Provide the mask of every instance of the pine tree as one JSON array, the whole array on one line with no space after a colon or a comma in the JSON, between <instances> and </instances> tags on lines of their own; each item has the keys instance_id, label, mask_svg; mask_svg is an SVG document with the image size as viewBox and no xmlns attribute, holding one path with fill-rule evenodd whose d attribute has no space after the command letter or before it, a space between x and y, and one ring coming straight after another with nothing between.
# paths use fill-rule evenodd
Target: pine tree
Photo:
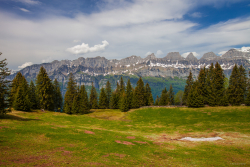
<instances>
[{"instance_id":1,"label":"pine tree","mask_svg":"<svg viewBox=\"0 0 250 167\"><path fill-rule=\"evenodd\" d=\"M241 90L239 82L240 80L240 73L238 68L236 64L235 65L232 71L229 81L228 94L228 99L230 104L236 106L240 105L242 102L242 88Z\"/></svg>"},{"instance_id":2,"label":"pine tree","mask_svg":"<svg viewBox=\"0 0 250 167\"><path fill-rule=\"evenodd\" d=\"M15 99L15 98L18 88L22 82L23 78L23 74L22 76L21 72L18 72L12 81L11 85L10 88L11 86L10 95L10 106L13 107L13 103Z\"/></svg>"},{"instance_id":3,"label":"pine tree","mask_svg":"<svg viewBox=\"0 0 250 167\"><path fill-rule=\"evenodd\" d=\"M248 106L250 106L250 70L249 72L249 76L248 83L248 87L247 85L248 88L246 96L245 104Z\"/></svg>"},{"instance_id":4,"label":"pine tree","mask_svg":"<svg viewBox=\"0 0 250 167\"><path fill-rule=\"evenodd\" d=\"M215 101L215 105L220 106L221 106L225 105L226 101L225 103L226 98L224 98L225 94L225 85L224 80L225 82L225 76L223 70L218 62L215 65L214 72L214 76L213 80L214 88Z\"/></svg>"},{"instance_id":5,"label":"pine tree","mask_svg":"<svg viewBox=\"0 0 250 167\"><path fill-rule=\"evenodd\" d=\"M101 88L100 96L99 101L99 108L102 109L107 109L108 107L107 96L104 88Z\"/></svg>"},{"instance_id":6,"label":"pine tree","mask_svg":"<svg viewBox=\"0 0 250 167\"><path fill-rule=\"evenodd\" d=\"M81 101L80 100L80 93L79 86L74 96L74 99L73 100L71 113L74 114L81 114L80 107L80 105L79 105Z\"/></svg>"},{"instance_id":7,"label":"pine tree","mask_svg":"<svg viewBox=\"0 0 250 167\"><path fill-rule=\"evenodd\" d=\"M60 88L60 85L58 81L57 80L56 78L54 81L53 88L54 86L54 106L56 110L60 111L62 108L62 100L63 100Z\"/></svg>"},{"instance_id":8,"label":"pine tree","mask_svg":"<svg viewBox=\"0 0 250 167\"><path fill-rule=\"evenodd\" d=\"M173 88L171 83L169 91L169 99L170 105L174 105L174 93Z\"/></svg>"},{"instance_id":9,"label":"pine tree","mask_svg":"<svg viewBox=\"0 0 250 167\"><path fill-rule=\"evenodd\" d=\"M112 94L112 92L111 85L109 81L107 81L105 89L107 97L107 105L109 109L110 107L110 102Z\"/></svg>"},{"instance_id":10,"label":"pine tree","mask_svg":"<svg viewBox=\"0 0 250 167\"><path fill-rule=\"evenodd\" d=\"M145 90L143 81L141 77L140 77L138 81L137 82L137 86L135 87L135 91L134 98L136 98L135 101L137 101L138 105L138 107L144 106L145 104L145 100L146 102L145 97Z\"/></svg>"},{"instance_id":11,"label":"pine tree","mask_svg":"<svg viewBox=\"0 0 250 167\"><path fill-rule=\"evenodd\" d=\"M38 99L36 92L37 92L36 89L36 88L32 80L31 80L29 88L30 88L30 95L29 93L30 101L31 109L38 109L39 106Z\"/></svg>"},{"instance_id":12,"label":"pine tree","mask_svg":"<svg viewBox=\"0 0 250 167\"><path fill-rule=\"evenodd\" d=\"M123 95L123 94L125 91L125 87L124 82L122 77L121 76L120 83L120 92L122 97Z\"/></svg>"},{"instance_id":13,"label":"pine tree","mask_svg":"<svg viewBox=\"0 0 250 167\"><path fill-rule=\"evenodd\" d=\"M133 90L132 104L132 108L139 108L140 106L139 107L138 97L136 93L136 87L134 91Z\"/></svg>"},{"instance_id":14,"label":"pine tree","mask_svg":"<svg viewBox=\"0 0 250 167\"><path fill-rule=\"evenodd\" d=\"M72 109L74 98L76 96L77 92L76 86L76 82L72 73L70 73L69 76L69 80L67 84L67 90L64 97L64 112L68 114L73 114Z\"/></svg>"},{"instance_id":15,"label":"pine tree","mask_svg":"<svg viewBox=\"0 0 250 167\"><path fill-rule=\"evenodd\" d=\"M127 112L129 109L127 101L128 103L128 99L125 93L123 93L121 97L123 97L121 99L120 110L123 112Z\"/></svg>"},{"instance_id":16,"label":"pine tree","mask_svg":"<svg viewBox=\"0 0 250 167\"><path fill-rule=\"evenodd\" d=\"M166 88L166 86L164 90L163 88L161 95L159 103L160 106L164 106L168 105L169 101L169 97L168 92Z\"/></svg>"},{"instance_id":17,"label":"pine tree","mask_svg":"<svg viewBox=\"0 0 250 167\"><path fill-rule=\"evenodd\" d=\"M90 94L90 98L89 96L90 99L89 101L90 103L90 108L93 109L98 109L98 96L95 88L93 83L92 81L92 86Z\"/></svg>"},{"instance_id":18,"label":"pine tree","mask_svg":"<svg viewBox=\"0 0 250 167\"><path fill-rule=\"evenodd\" d=\"M133 93L133 89L130 82L130 79L128 79L126 90L126 95L128 108L131 109L132 107Z\"/></svg>"},{"instance_id":19,"label":"pine tree","mask_svg":"<svg viewBox=\"0 0 250 167\"><path fill-rule=\"evenodd\" d=\"M195 81L192 86L187 99L187 103L188 107L195 107L193 108L203 107L204 105L203 98L199 89L198 90L198 86L199 82Z\"/></svg>"},{"instance_id":20,"label":"pine tree","mask_svg":"<svg viewBox=\"0 0 250 167\"><path fill-rule=\"evenodd\" d=\"M198 76L198 83L199 83L197 88L199 89L204 100L204 104L208 103L206 101L206 97L209 95L207 95L208 93L206 87L207 89L206 84L206 71L205 67L203 68L201 68Z\"/></svg>"},{"instance_id":21,"label":"pine tree","mask_svg":"<svg viewBox=\"0 0 250 167\"><path fill-rule=\"evenodd\" d=\"M11 111L11 101L9 95L10 97L9 89L9 85L10 81L6 80L6 77L10 75L10 72L8 68L6 67L7 65L6 59L0 61L0 113L1 115L6 113L10 111ZM0 55L2 54L0 51Z\"/></svg>"},{"instance_id":22,"label":"pine tree","mask_svg":"<svg viewBox=\"0 0 250 167\"><path fill-rule=\"evenodd\" d=\"M213 63L212 62L209 68L206 80L206 84L207 96L206 95L205 100L209 106L216 106L217 102L216 103L216 98L217 94L216 96L215 81L215 71Z\"/></svg>"},{"instance_id":23,"label":"pine tree","mask_svg":"<svg viewBox=\"0 0 250 167\"><path fill-rule=\"evenodd\" d=\"M39 104L40 108L47 110L51 110L50 111L54 110L54 90L53 85L50 78L49 78L47 73L44 67L42 66L37 76L36 85L37 94L39 99Z\"/></svg>"},{"instance_id":24,"label":"pine tree","mask_svg":"<svg viewBox=\"0 0 250 167\"><path fill-rule=\"evenodd\" d=\"M81 114L85 114L89 112L90 108L88 98L87 92L84 85L82 85L80 89L80 103L79 101L80 108L80 112Z\"/></svg>"},{"instance_id":25,"label":"pine tree","mask_svg":"<svg viewBox=\"0 0 250 167\"><path fill-rule=\"evenodd\" d=\"M159 99L158 94L155 101L155 106L158 106L159 104Z\"/></svg>"},{"instance_id":26,"label":"pine tree","mask_svg":"<svg viewBox=\"0 0 250 167\"><path fill-rule=\"evenodd\" d=\"M179 90L175 96L174 101L175 99L175 105L182 105L182 101L184 92L181 90L180 91Z\"/></svg>"},{"instance_id":27,"label":"pine tree","mask_svg":"<svg viewBox=\"0 0 250 167\"><path fill-rule=\"evenodd\" d=\"M186 85L184 90L183 99L183 101L182 99L184 106L185 104L186 106L187 102L188 95L191 89L192 85L194 81L193 82L192 72L190 71L189 75L186 81Z\"/></svg>"},{"instance_id":28,"label":"pine tree","mask_svg":"<svg viewBox=\"0 0 250 167\"><path fill-rule=\"evenodd\" d=\"M120 98L118 93L115 91L113 92L112 92L110 104L110 108L113 109L119 109L119 98Z\"/></svg>"},{"instance_id":29,"label":"pine tree","mask_svg":"<svg viewBox=\"0 0 250 167\"><path fill-rule=\"evenodd\" d=\"M242 104L246 102L245 101L247 90L247 80L246 71L242 65L239 67L239 76L240 74L239 83L239 87L241 91L240 99Z\"/></svg>"},{"instance_id":30,"label":"pine tree","mask_svg":"<svg viewBox=\"0 0 250 167\"><path fill-rule=\"evenodd\" d=\"M19 86L15 95L15 97L13 102L13 106L15 110L28 111L30 111L31 107L31 104L29 98L29 87L27 82L24 76L23 76L22 80Z\"/></svg>"},{"instance_id":31,"label":"pine tree","mask_svg":"<svg viewBox=\"0 0 250 167\"><path fill-rule=\"evenodd\" d=\"M150 85L147 83L145 87L145 106L150 106L154 105L154 102L151 90Z\"/></svg>"}]
</instances>

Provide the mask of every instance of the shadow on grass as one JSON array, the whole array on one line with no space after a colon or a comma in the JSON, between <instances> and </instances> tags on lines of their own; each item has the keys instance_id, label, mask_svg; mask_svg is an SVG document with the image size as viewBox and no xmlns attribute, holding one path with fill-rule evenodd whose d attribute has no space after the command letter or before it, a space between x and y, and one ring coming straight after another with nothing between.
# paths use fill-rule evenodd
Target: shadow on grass
<instances>
[{"instance_id":1,"label":"shadow on grass","mask_svg":"<svg viewBox=\"0 0 250 167\"><path fill-rule=\"evenodd\" d=\"M7 119L11 120L26 121L40 121L40 119L34 119L24 118L13 115L6 114L4 115L0 115L0 119L4 119L2 120Z\"/></svg>"}]
</instances>

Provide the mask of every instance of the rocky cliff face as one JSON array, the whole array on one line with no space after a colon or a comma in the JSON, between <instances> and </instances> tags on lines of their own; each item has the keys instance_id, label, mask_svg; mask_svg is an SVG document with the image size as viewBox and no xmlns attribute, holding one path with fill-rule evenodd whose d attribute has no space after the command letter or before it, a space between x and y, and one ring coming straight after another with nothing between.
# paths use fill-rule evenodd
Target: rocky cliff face
<instances>
[{"instance_id":1,"label":"rocky cliff face","mask_svg":"<svg viewBox=\"0 0 250 167\"><path fill-rule=\"evenodd\" d=\"M82 85L82 84L90 86L92 82L95 84L96 88L99 88L100 81L95 76L104 75L118 75L123 74L141 76L175 77L184 78L188 76L190 69L195 76L199 75L198 74L200 69L204 67L208 68L211 63L219 62L224 70L226 74L230 74L232 69L235 64L242 65L248 70L250 66L250 52L241 52L235 49L232 49L220 57L211 52L204 54L202 58L199 60L191 53L185 58L181 57L181 55L177 52L173 52L169 53L166 57L162 58L157 58L154 54L148 55L145 59L137 56L131 56L120 60L112 59L114 60L109 60L103 57L87 58L81 57L77 59L72 61L68 60L54 61L50 63L46 63L29 66L19 71L29 80L34 80L39 72L40 67L42 66L46 69L48 74L52 80L56 79L64 84L68 83L68 74L73 73L77 81L78 85ZM9 76L10 81L14 78L15 74Z\"/></svg>"}]
</instances>

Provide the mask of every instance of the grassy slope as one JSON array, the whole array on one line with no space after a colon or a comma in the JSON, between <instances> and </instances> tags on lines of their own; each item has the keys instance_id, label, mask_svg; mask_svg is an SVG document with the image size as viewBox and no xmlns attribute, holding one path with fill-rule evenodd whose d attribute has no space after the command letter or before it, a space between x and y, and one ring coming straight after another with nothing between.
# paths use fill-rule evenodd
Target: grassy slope
<instances>
[{"instance_id":1,"label":"grassy slope","mask_svg":"<svg viewBox=\"0 0 250 167\"><path fill-rule=\"evenodd\" d=\"M118 110L98 110L90 114L77 116L75 115L67 115L63 113L43 112L38 111L30 113L15 111L0 120L0 166L7 166L78 166L82 165L87 166L115 166L119 165L124 166L148 166L152 165L159 166L221 166L244 165L250 165L250 121L249 107L216 107L214 108L191 109L185 108L154 108L134 110L127 113L122 113ZM209 137L220 136L226 140L212 142L195 142L179 141L178 138L187 137ZM87 134L88 131L94 132L96 134ZM127 144L134 144L130 145L122 144L125 140Z\"/></svg>"}]
</instances>

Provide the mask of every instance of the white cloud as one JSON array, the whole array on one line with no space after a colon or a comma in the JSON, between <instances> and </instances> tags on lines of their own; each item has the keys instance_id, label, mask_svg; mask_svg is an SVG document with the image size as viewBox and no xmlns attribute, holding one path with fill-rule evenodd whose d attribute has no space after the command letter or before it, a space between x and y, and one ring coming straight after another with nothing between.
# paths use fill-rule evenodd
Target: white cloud
<instances>
[{"instance_id":1,"label":"white cloud","mask_svg":"<svg viewBox=\"0 0 250 167\"><path fill-rule=\"evenodd\" d=\"M164 54L161 50L158 50L156 53L156 57L160 56Z\"/></svg>"},{"instance_id":2,"label":"white cloud","mask_svg":"<svg viewBox=\"0 0 250 167\"><path fill-rule=\"evenodd\" d=\"M12 0L18 2L19 2L30 5L35 5L40 4L40 2L35 0Z\"/></svg>"},{"instance_id":3,"label":"white cloud","mask_svg":"<svg viewBox=\"0 0 250 167\"><path fill-rule=\"evenodd\" d=\"M150 52L148 52L143 56L147 57L147 56L152 54L152 52L148 51Z\"/></svg>"},{"instance_id":4,"label":"white cloud","mask_svg":"<svg viewBox=\"0 0 250 167\"><path fill-rule=\"evenodd\" d=\"M222 51L218 53L220 56L221 56L227 52L228 51Z\"/></svg>"},{"instance_id":5,"label":"white cloud","mask_svg":"<svg viewBox=\"0 0 250 167\"><path fill-rule=\"evenodd\" d=\"M243 52L250 52L250 47L242 47L241 49L237 49L240 51Z\"/></svg>"},{"instance_id":6,"label":"white cloud","mask_svg":"<svg viewBox=\"0 0 250 167\"><path fill-rule=\"evenodd\" d=\"M27 62L22 65L17 67L20 69L22 69L28 66L30 66L34 64L31 62Z\"/></svg>"},{"instance_id":7,"label":"white cloud","mask_svg":"<svg viewBox=\"0 0 250 167\"><path fill-rule=\"evenodd\" d=\"M198 12L196 12L189 15L192 17L197 18L201 18L202 17L202 13Z\"/></svg>"},{"instance_id":8,"label":"white cloud","mask_svg":"<svg viewBox=\"0 0 250 167\"><path fill-rule=\"evenodd\" d=\"M29 13L27 12L31 12L28 10L23 8L19 8L21 11Z\"/></svg>"},{"instance_id":9,"label":"white cloud","mask_svg":"<svg viewBox=\"0 0 250 167\"><path fill-rule=\"evenodd\" d=\"M183 53L181 56L185 58L191 53L191 52L185 52L187 53ZM193 53L194 56L197 57L199 56L199 54L195 52L192 52Z\"/></svg>"},{"instance_id":10,"label":"white cloud","mask_svg":"<svg viewBox=\"0 0 250 167\"><path fill-rule=\"evenodd\" d=\"M65 51L67 51L74 54L82 54L91 52L95 52L105 50L105 48L110 44L105 40L101 42L104 44L93 45L95 46L93 47L89 47L89 45L84 43L81 44L83 45L77 45L71 48L69 48Z\"/></svg>"},{"instance_id":11,"label":"white cloud","mask_svg":"<svg viewBox=\"0 0 250 167\"><path fill-rule=\"evenodd\" d=\"M189 0L170 0L166 1L154 0L134 0L131 2L119 0L114 8L112 5L108 7L103 7L97 12L89 14L78 13L75 17L68 17L56 15L52 15L48 13L38 19L31 19L0 11L0 20L6 24L1 25L0 34L0 42L1 50L8 59L8 66L15 69L18 66L20 59L36 63L45 62L49 62L47 57L50 56L55 60L70 59L76 59L67 52L69 51L75 54L85 53L85 57L90 57L103 56L109 59L121 59L133 55L144 56L147 51L155 51L161 48L164 53L176 51L183 53L192 50L201 55L211 51L217 53L221 51L230 49L230 46L244 45L249 44L250 34L250 18L240 18L219 23L206 28L196 30L197 23L182 19L182 17L190 12L194 8L200 5L214 5L218 3L227 3L229 0L222 0L218 2L218 0L193 0L194 4ZM103 52L91 52L97 50L104 49L107 47L101 48L106 44L101 44L91 47L89 45L96 44L104 39L113 44ZM80 39L89 42L79 45L79 41L72 45L73 41ZM114 2L114 0L105 0L107 1ZM69 48L66 52L64 48ZM119 5L119 3L124 4L126 5ZM18 59L16 55L19 55Z\"/></svg>"}]
</instances>

